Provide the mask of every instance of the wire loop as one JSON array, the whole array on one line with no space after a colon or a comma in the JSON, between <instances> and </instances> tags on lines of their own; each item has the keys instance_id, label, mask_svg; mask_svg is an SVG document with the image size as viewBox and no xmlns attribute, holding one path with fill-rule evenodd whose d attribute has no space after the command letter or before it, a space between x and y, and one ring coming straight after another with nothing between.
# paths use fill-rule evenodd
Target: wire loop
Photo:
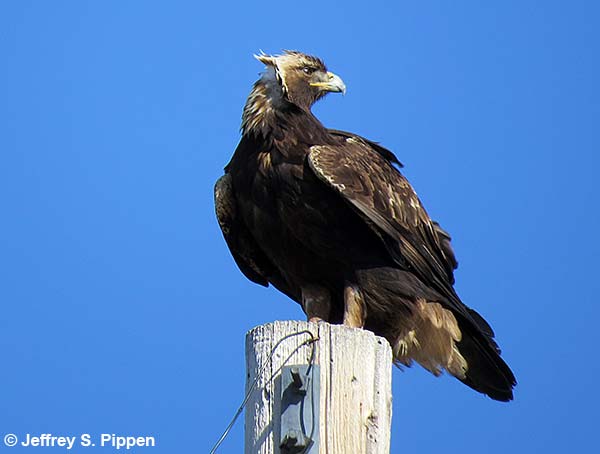
<instances>
[{"instance_id":1,"label":"wire loop","mask_svg":"<svg viewBox=\"0 0 600 454\"><path fill-rule=\"evenodd\" d=\"M312 345L309 366L313 366L315 353L314 343L320 339L308 330L303 330L295 333L288 334L280 339L273 347L266 360L261 366L246 394L240 406L237 410L231 421L219 439L211 449L210 454L214 454L225 439L233 427L237 419L242 412L256 387L258 381L262 376L266 367L271 361L274 354L277 349L285 340L304 334L308 334L310 338L298 345L282 363L275 372L273 372L265 384L270 383L273 379L281 370L299 349L306 345ZM314 423L310 433L314 432ZM307 376L311 368L310 367L307 372Z\"/></svg>"}]
</instances>

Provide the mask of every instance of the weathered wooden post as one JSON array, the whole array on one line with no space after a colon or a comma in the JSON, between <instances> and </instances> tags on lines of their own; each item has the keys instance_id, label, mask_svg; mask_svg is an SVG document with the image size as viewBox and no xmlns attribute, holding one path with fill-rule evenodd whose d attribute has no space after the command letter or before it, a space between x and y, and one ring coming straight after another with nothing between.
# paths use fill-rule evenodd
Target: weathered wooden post
<instances>
[{"instance_id":1,"label":"weathered wooden post","mask_svg":"<svg viewBox=\"0 0 600 454\"><path fill-rule=\"evenodd\" d=\"M323 323L284 321L257 326L246 334L247 390L256 382L256 386L246 406L245 419L245 454L257 454L301 453L308 454L388 454L390 447L391 399L391 376L392 354L388 342L368 331Z\"/></svg>"}]
</instances>

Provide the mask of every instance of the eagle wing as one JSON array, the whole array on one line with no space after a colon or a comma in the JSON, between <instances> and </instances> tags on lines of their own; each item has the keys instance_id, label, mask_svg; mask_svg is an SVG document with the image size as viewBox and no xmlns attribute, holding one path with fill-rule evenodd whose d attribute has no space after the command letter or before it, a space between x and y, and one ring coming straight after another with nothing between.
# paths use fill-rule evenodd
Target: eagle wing
<instances>
[{"instance_id":1,"label":"eagle wing","mask_svg":"<svg viewBox=\"0 0 600 454\"><path fill-rule=\"evenodd\" d=\"M381 239L391 257L402 269L410 271L426 285L437 292L441 298L439 303L452 311L457 318L462 334L458 349L469 363L469 372L461 380L470 386L500 400L510 400L513 394L510 390L516 381L510 369L499 356L500 350L494 339L494 333L491 327L479 314L462 303L453 288L456 260L450 244L450 237L438 224L430 219L410 184L384 154L359 137L346 137L336 145L316 145L311 147L308 157L308 165L320 180L326 184L354 208L367 224Z\"/></svg>"},{"instance_id":2,"label":"eagle wing","mask_svg":"<svg viewBox=\"0 0 600 454\"><path fill-rule=\"evenodd\" d=\"M393 152L378 143L352 133L340 130L332 129L328 129L328 132L334 136L346 139L350 139L357 140L361 142L383 157L387 161L401 168L404 166L398 159ZM451 269L456 269L458 265L451 244L451 237L448 232L443 229L437 221L432 221L433 226L437 233L440 240L440 247L441 247L445 257L453 268Z\"/></svg>"},{"instance_id":3,"label":"eagle wing","mask_svg":"<svg viewBox=\"0 0 600 454\"><path fill-rule=\"evenodd\" d=\"M215 184L214 192L216 216L226 242L237 265L244 275L251 281L266 287L270 284L296 302L300 302L300 295L291 288L280 272L269 259L246 226L238 212L237 202L231 176L226 173Z\"/></svg>"},{"instance_id":4,"label":"eagle wing","mask_svg":"<svg viewBox=\"0 0 600 454\"><path fill-rule=\"evenodd\" d=\"M382 146L378 143L352 133L340 130L332 129L328 129L328 131L331 135L339 137L346 139L357 139L361 141L366 145L386 159L386 160L399 166L399 167L403 167L402 163L398 159L393 152Z\"/></svg>"},{"instance_id":5,"label":"eagle wing","mask_svg":"<svg viewBox=\"0 0 600 454\"><path fill-rule=\"evenodd\" d=\"M455 308L464 313L464 307L452 287L454 280L453 271L456 267L456 262L450 243L450 237L439 225L430 219L413 189L404 177L393 165L386 155L358 136L349 136L338 145L317 145L312 147L308 156L308 164L317 177L333 189L347 202L353 206L382 240L391 256L399 266L412 272L418 277L448 299Z\"/></svg>"},{"instance_id":6,"label":"eagle wing","mask_svg":"<svg viewBox=\"0 0 600 454\"><path fill-rule=\"evenodd\" d=\"M458 267L458 263L453 250L451 243L451 237L449 233L440 226L438 222L432 220L435 229L441 241L440 245L444 254L444 255L454 270Z\"/></svg>"},{"instance_id":7,"label":"eagle wing","mask_svg":"<svg viewBox=\"0 0 600 454\"><path fill-rule=\"evenodd\" d=\"M237 203L235 198L230 175L225 173L216 183L214 188L215 208L218 222L231 253L240 270L250 280L265 287L269 285L268 277L272 266L244 224L238 216Z\"/></svg>"}]
</instances>

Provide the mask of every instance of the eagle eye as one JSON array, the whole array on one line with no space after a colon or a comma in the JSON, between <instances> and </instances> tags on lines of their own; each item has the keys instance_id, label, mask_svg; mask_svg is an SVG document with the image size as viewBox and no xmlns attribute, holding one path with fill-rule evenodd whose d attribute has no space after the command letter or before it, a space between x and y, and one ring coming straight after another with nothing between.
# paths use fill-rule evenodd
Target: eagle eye
<instances>
[{"instance_id":1,"label":"eagle eye","mask_svg":"<svg viewBox=\"0 0 600 454\"><path fill-rule=\"evenodd\" d=\"M304 66L302 69L302 70L305 74L309 75L315 72L316 69L313 67L308 66Z\"/></svg>"}]
</instances>

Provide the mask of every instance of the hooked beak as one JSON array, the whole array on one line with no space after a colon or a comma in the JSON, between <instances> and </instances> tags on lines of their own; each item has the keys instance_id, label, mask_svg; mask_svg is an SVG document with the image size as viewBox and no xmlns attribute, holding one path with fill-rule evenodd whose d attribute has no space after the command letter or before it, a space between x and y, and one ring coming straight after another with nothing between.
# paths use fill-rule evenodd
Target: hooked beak
<instances>
[{"instance_id":1,"label":"hooked beak","mask_svg":"<svg viewBox=\"0 0 600 454\"><path fill-rule=\"evenodd\" d=\"M346 87L343 81L340 77L335 74L331 72L326 72L327 81L321 82L316 82L310 83L310 86L317 87L321 88L323 91L334 92L340 92L344 95L346 91Z\"/></svg>"}]
</instances>

